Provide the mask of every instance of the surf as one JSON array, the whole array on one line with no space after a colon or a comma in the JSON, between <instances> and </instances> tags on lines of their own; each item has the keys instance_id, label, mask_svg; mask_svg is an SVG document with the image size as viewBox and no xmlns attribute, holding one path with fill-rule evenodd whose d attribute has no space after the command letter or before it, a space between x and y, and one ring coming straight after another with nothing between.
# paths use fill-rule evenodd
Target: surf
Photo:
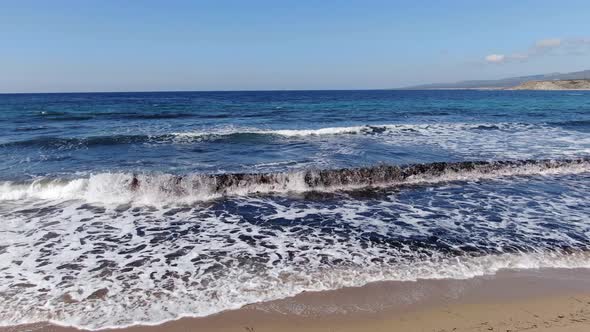
<instances>
[{"instance_id":1,"label":"surf","mask_svg":"<svg viewBox=\"0 0 590 332\"><path fill-rule=\"evenodd\" d=\"M455 181L474 181L504 177L557 174L576 174L590 171L590 157L574 159L560 159L442 162L401 165L378 165L369 167L332 169L312 169L283 172L257 173L188 174L180 175L157 173L97 173L84 178L68 179L39 178L32 181L11 182L7 181L0 183L0 201L35 199L46 200L81 200L97 203L111 204L136 203L154 205L173 202L186 204L191 202L215 199L223 197L256 195L263 194L269 195L290 193L347 191L370 188L416 185L427 185Z\"/></svg>"}]
</instances>

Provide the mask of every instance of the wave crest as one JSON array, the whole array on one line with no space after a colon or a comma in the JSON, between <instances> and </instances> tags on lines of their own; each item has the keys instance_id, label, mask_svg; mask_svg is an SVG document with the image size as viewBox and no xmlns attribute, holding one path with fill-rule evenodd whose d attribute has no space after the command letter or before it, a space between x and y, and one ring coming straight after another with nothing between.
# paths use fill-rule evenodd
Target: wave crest
<instances>
[{"instance_id":1,"label":"wave crest","mask_svg":"<svg viewBox=\"0 0 590 332\"><path fill-rule=\"evenodd\" d=\"M100 173L89 177L71 180L42 178L31 182L5 182L0 184L0 200L17 200L30 199L53 200L81 200L107 204L134 203L153 205L167 204L172 202L183 203L213 199L225 196L243 196L253 194L263 194L297 192L351 190L373 187L383 187L456 181L469 181L510 176L579 173L590 171L590 158L558 160L483 161L445 162L399 166L395 165L382 165L370 167L326 170L305 170L288 172L264 173L191 174L183 176L164 174Z\"/></svg>"},{"instance_id":2,"label":"wave crest","mask_svg":"<svg viewBox=\"0 0 590 332\"><path fill-rule=\"evenodd\" d=\"M79 146L93 146L152 143L189 143L197 141L240 140L255 137L265 137L270 138L275 137L296 138L326 136L353 135L403 135L410 133L428 136L428 135L445 133L450 134L461 135L457 132L489 130L524 130L541 127L527 124L513 123L447 123L443 124L398 124L366 125L343 127L327 127L316 129L278 129L240 128L229 127L225 128L217 128L200 131L179 132L158 134L116 134L101 136L75 137L50 137L42 136L26 140L0 143L0 147L22 147L37 146L53 148L63 148Z\"/></svg>"}]
</instances>

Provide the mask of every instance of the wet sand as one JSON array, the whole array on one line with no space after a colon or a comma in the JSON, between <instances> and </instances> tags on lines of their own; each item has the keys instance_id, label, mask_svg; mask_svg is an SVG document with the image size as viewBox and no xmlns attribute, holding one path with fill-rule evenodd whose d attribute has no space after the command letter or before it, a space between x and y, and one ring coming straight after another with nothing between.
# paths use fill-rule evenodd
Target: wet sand
<instances>
[{"instance_id":1,"label":"wet sand","mask_svg":"<svg viewBox=\"0 0 590 332\"><path fill-rule=\"evenodd\" d=\"M249 305L237 310L233 310L202 318L185 318L155 326L138 326L107 331L129 332L240 331L244 332L279 331L315 331L319 332L354 331L572 331L590 331L590 269L546 269L542 270L518 270L502 271L494 276L487 276L464 280L422 280L415 282L379 282L356 288L349 288L332 291L303 293L291 298ZM39 331L72 332L80 330L41 323L0 329L0 331Z\"/></svg>"}]
</instances>

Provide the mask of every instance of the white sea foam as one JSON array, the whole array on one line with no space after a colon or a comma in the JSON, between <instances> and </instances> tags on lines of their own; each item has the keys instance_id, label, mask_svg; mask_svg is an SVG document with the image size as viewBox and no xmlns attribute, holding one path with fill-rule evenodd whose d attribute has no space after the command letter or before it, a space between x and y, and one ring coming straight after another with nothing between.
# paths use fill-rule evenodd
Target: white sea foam
<instances>
[{"instance_id":1,"label":"white sea foam","mask_svg":"<svg viewBox=\"0 0 590 332\"><path fill-rule=\"evenodd\" d=\"M452 122L442 123L438 122L436 123L404 124L405 123L391 124L379 124L348 126L296 129L265 129L244 127L244 128L231 126L198 131L175 132L171 134L177 137L191 137L226 136L238 134L249 134L274 135L290 137L305 136L319 136L361 134L408 134L412 132L419 133L423 135L450 134L467 131L480 130L495 131L499 131L506 132L515 131L525 132L529 130L533 130L542 129L548 131L564 131L557 127L542 124L538 124L507 122L502 122L496 123L492 122L472 123Z\"/></svg>"},{"instance_id":2,"label":"white sea foam","mask_svg":"<svg viewBox=\"0 0 590 332\"><path fill-rule=\"evenodd\" d=\"M516 159L563 158L590 155L590 134L547 124L503 123L449 123L409 124L383 124L341 127L326 127L314 129L270 129L229 127L177 133L172 134L173 140L180 143L184 142L205 141L217 139L232 139L242 135L253 135L274 136L285 139L310 141L318 151L309 157L314 158L314 163L321 167L329 166L334 157L341 154L364 156L367 144L366 140L370 140L369 144L377 144L382 146L383 151L402 151L419 149L425 153L431 153L469 159Z\"/></svg>"},{"instance_id":3,"label":"white sea foam","mask_svg":"<svg viewBox=\"0 0 590 332\"><path fill-rule=\"evenodd\" d=\"M187 132L173 133L172 135L179 137L190 137L225 136L237 134L251 134L272 135L276 135L289 137L302 136L338 135L339 134L358 134L363 132L367 132L371 130L371 126L353 126L349 127L330 127L315 129L294 129L272 130L241 128L235 128L231 127L208 131Z\"/></svg>"},{"instance_id":4,"label":"white sea foam","mask_svg":"<svg viewBox=\"0 0 590 332\"><path fill-rule=\"evenodd\" d=\"M289 137L324 136L365 134L382 133L405 133L412 131L427 133L430 131L445 130L463 130L477 128L484 126L493 127L498 129L524 125L520 124L504 123L500 123L496 124L492 123L472 124L462 123L438 123L436 124L384 124L368 125L333 127L328 127L313 129L266 129L250 128L228 127L202 131L193 131L172 133L172 135L182 138L201 138L242 134L275 135Z\"/></svg>"},{"instance_id":5,"label":"white sea foam","mask_svg":"<svg viewBox=\"0 0 590 332\"><path fill-rule=\"evenodd\" d=\"M590 267L590 258L585 251L557 250L555 245L582 249L588 236L587 219L590 210L586 198L588 182L573 176L559 176L551 179L502 180L487 184L452 184L419 193L411 190L368 201L344 198L331 202L275 199L271 197L241 198L220 204L178 209L168 208L99 207L75 202L33 204L26 209L2 210L3 221L0 225L0 241L3 245L0 262L1 278L0 325L9 325L50 320L54 323L92 329L140 324L155 324L185 316L204 316L250 303L288 297L303 291L315 291L362 285L372 281L453 278L462 279L492 273L505 268ZM460 252L465 245L488 253L477 255L449 255L445 248ZM421 248L403 239L427 239L437 233L440 239ZM538 191L548 183L558 183L564 192L556 195L550 191ZM106 290L105 296L96 296L98 290Z\"/></svg>"},{"instance_id":6,"label":"white sea foam","mask_svg":"<svg viewBox=\"0 0 590 332\"><path fill-rule=\"evenodd\" d=\"M74 288L77 291L63 294L71 294L73 303L66 304L55 301L45 308L30 308L25 317L18 307L1 308L5 310L15 310L8 318L1 311L0 326L8 326L41 322L50 322L57 325L93 330L128 327L135 325L157 325L184 317L202 317L228 310L237 309L248 304L275 300L293 296L306 291L321 291L337 289L345 287L359 287L376 281L415 281L419 279L466 279L493 274L504 269L575 268L590 268L590 258L585 254L564 255L556 254L505 254L506 255L480 257L479 259L451 259L427 263L400 264L381 271L375 267L360 270L322 272L292 273L286 270L270 280L250 275L245 278L242 273L236 273L223 279L224 284L213 284L210 291L199 289L206 294L196 294L188 289L179 289L172 293L144 287L135 291L145 294L116 294L105 300L88 300L101 284L91 280L92 286L87 286L77 283ZM141 301L150 301L149 306L139 306ZM142 281L149 285L150 280L146 277ZM113 287L109 291L124 291Z\"/></svg>"}]
</instances>

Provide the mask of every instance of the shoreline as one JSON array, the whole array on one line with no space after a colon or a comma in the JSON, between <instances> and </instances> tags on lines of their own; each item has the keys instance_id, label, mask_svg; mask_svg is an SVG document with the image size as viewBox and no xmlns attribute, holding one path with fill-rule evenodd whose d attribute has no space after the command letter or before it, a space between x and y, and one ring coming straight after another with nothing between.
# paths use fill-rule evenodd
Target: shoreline
<instances>
[{"instance_id":1,"label":"shoreline","mask_svg":"<svg viewBox=\"0 0 590 332\"><path fill-rule=\"evenodd\" d=\"M421 91L436 91L447 90L451 91L462 90L491 91L565 91L569 92L576 91L590 91L588 88L574 89L528 89L512 87L478 87L476 88L440 88L418 89L398 89L398 90Z\"/></svg>"},{"instance_id":2,"label":"shoreline","mask_svg":"<svg viewBox=\"0 0 590 332\"><path fill-rule=\"evenodd\" d=\"M257 332L264 331L392 331L516 331L525 329L529 331L590 331L590 269L527 269L523 270L501 270L497 274L462 280L452 279L405 281L387 281L371 283L364 286L317 292L305 292L292 297L273 301L250 304L238 309L198 318L182 318L154 326L139 325L123 328L98 330L103 332L216 331L220 332L239 331ZM63 327L45 323L38 323L9 327L0 327L1 332L33 331L48 332L63 332L86 331L68 327Z\"/></svg>"}]
</instances>

